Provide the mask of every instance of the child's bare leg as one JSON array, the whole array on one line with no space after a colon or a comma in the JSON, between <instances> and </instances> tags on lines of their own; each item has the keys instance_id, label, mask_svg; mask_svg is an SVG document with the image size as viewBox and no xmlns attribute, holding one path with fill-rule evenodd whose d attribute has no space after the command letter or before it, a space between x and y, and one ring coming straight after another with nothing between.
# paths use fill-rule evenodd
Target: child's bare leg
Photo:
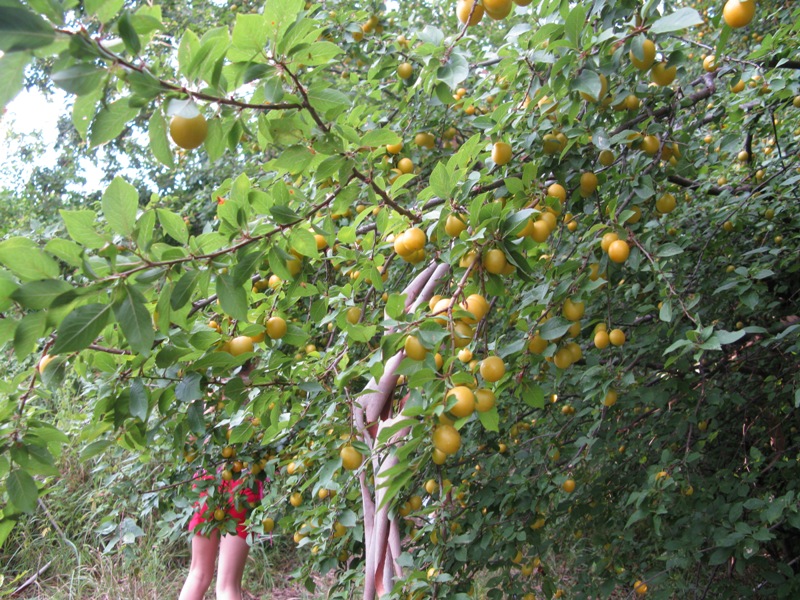
<instances>
[{"instance_id":1,"label":"child's bare leg","mask_svg":"<svg viewBox=\"0 0 800 600\"><path fill-rule=\"evenodd\" d=\"M217 576L216 591L217 600L242 600L242 581L245 564L249 549L246 539L234 534L223 536L220 543L218 572Z\"/></svg>"},{"instance_id":2,"label":"child's bare leg","mask_svg":"<svg viewBox=\"0 0 800 600\"><path fill-rule=\"evenodd\" d=\"M219 542L219 534L215 529L209 537L197 534L192 538L192 550L190 570L178 600L202 600L213 578Z\"/></svg>"}]
</instances>

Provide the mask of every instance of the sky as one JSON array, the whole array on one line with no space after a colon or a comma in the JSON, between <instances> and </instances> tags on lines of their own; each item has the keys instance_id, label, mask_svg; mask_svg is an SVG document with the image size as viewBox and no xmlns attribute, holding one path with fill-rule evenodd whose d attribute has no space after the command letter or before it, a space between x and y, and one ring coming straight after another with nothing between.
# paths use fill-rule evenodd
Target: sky
<instances>
[{"instance_id":1,"label":"sky","mask_svg":"<svg viewBox=\"0 0 800 600\"><path fill-rule=\"evenodd\" d=\"M25 165L21 176L26 180L35 166L52 167L56 165L58 154L54 149L56 141L58 118L70 110L72 103L70 97L63 91L57 89L50 98L35 90L24 90L6 106L6 111L0 118L0 187L10 186L9 174L2 165L14 164L11 158L18 152L19 144L25 141L8 136L13 131L20 135L29 136L39 134L47 150L39 156L35 164ZM78 191L90 192L98 188L103 172L88 160L84 158L80 163L86 173L87 185L78 187Z\"/></svg>"}]
</instances>

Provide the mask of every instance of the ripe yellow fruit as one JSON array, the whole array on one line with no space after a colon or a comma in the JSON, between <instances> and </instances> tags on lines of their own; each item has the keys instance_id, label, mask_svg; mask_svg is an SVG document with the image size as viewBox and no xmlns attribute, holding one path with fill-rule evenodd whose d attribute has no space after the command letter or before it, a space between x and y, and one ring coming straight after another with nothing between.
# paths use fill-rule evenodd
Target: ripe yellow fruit
<instances>
[{"instance_id":1,"label":"ripe yellow fruit","mask_svg":"<svg viewBox=\"0 0 800 600\"><path fill-rule=\"evenodd\" d=\"M502 250L494 248L484 254L482 262L484 269L490 273L495 274L502 274L506 268L507 262L506 256Z\"/></svg>"},{"instance_id":2,"label":"ripe yellow fruit","mask_svg":"<svg viewBox=\"0 0 800 600\"><path fill-rule=\"evenodd\" d=\"M630 253L630 248L627 242L623 240L616 240L611 243L608 249L608 256L613 262L622 263L626 261Z\"/></svg>"},{"instance_id":3,"label":"ripe yellow fruit","mask_svg":"<svg viewBox=\"0 0 800 600\"><path fill-rule=\"evenodd\" d=\"M488 382L495 382L502 378L506 371L504 363L500 357L494 356L490 356L481 361L480 367L480 373L484 380Z\"/></svg>"},{"instance_id":4,"label":"ripe yellow fruit","mask_svg":"<svg viewBox=\"0 0 800 600\"><path fill-rule=\"evenodd\" d=\"M562 484L562 489L567 493L571 493L575 490L576 484L574 480L575 479L569 479L565 480Z\"/></svg>"},{"instance_id":5,"label":"ripe yellow fruit","mask_svg":"<svg viewBox=\"0 0 800 600\"><path fill-rule=\"evenodd\" d=\"M657 85L662 87L670 85L675 79L677 72L677 66L667 67L667 62L661 62L654 65L651 70L651 80Z\"/></svg>"},{"instance_id":6,"label":"ripe yellow fruit","mask_svg":"<svg viewBox=\"0 0 800 600\"><path fill-rule=\"evenodd\" d=\"M346 313L346 319L349 323L354 325L358 323L361 317L362 313L362 309L359 307L350 307Z\"/></svg>"},{"instance_id":7,"label":"ripe yellow fruit","mask_svg":"<svg viewBox=\"0 0 800 600\"><path fill-rule=\"evenodd\" d=\"M483 4L478 4L473 8L477 1L478 0L459 0L456 9L457 16L460 22L469 26L475 26L482 20L485 10ZM471 19L470 17L470 13L472 13Z\"/></svg>"},{"instance_id":8,"label":"ripe yellow fruit","mask_svg":"<svg viewBox=\"0 0 800 600\"><path fill-rule=\"evenodd\" d=\"M546 349L548 345L548 341L543 339L540 335L536 334L529 342L528 347L529 352L536 354L541 354Z\"/></svg>"},{"instance_id":9,"label":"ripe yellow fruit","mask_svg":"<svg viewBox=\"0 0 800 600\"><path fill-rule=\"evenodd\" d=\"M402 151L403 147L403 143L402 141L395 144L388 144L386 147L387 153L392 154L398 154Z\"/></svg>"},{"instance_id":10,"label":"ripe yellow fruit","mask_svg":"<svg viewBox=\"0 0 800 600\"><path fill-rule=\"evenodd\" d=\"M651 40L645 39L642 44L642 58L639 60L632 49L629 51L629 57L634 67L642 71L650 69L654 62L655 61L656 51L655 43Z\"/></svg>"},{"instance_id":11,"label":"ripe yellow fruit","mask_svg":"<svg viewBox=\"0 0 800 600\"><path fill-rule=\"evenodd\" d=\"M431 458L434 464L441 465L445 463L447 458L446 454L435 448L434 448L432 452Z\"/></svg>"},{"instance_id":12,"label":"ripe yellow fruit","mask_svg":"<svg viewBox=\"0 0 800 600\"><path fill-rule=\"evenodd\" d=\"M662 195L656 203L656 208L659 212L663 214L667 214L673 211L676 207L676 199L674 195L670 193L666 193Z\"/></svg>"},{"instance_id":13,"label":"ripe yellow fruit","mask_svg":"<svg viewBox=\"0 0 800 600\"><path fill-rule=\"evenodd\" d=\"M397 167L402 174L408 174L412 173L414 169L414 165L412 160L406 157L398 160Z\"/></svg>"},{"instance_id":14,"label":"ripe yellow fruit","mask_svg":"<svg viewBox=\"0 0 800 600\"><path fill-rule=\"evenodd\" d=\"M547 196L557 198L562 205L566 201L567 195L566 189L559 183L555 183L550 185L547 189Z\"/></svg>"},{"instance_id":15,"label":"ripe yellow fruit","mask_svg":"<svg viewBox=\"0 0 800 600\"><path fill-rule=\"evenodd\" d=\"M593 342L596 348L601 349L605 349L610 344L610 340L609 335L606 331L597 331L594 336Z\"/></svg>"},{"instance_id":16,"label":"ripe yellow fruit","mask_svg":"<svg viewBox=\"0 0 800 600\"><path fill-rule=\"evenodd\" d=\"M581 175L579 187L580 193L584 198L588 197L595 192L598 186L598 178L593 172L586 172Z\"/></svg>"},{"instance_id":17,"label":"ripe yellow fruit","mask_svg":"<svg viewBox=\"0 0 800 600\"><path fill-rule=\"evenodd\" d=\"M636 224L641 220L642 216L642 212L638 205L634 205L629 208L635 213L626 219L625 224Z\"/></svg>"},{"instance_id":18,"label":"ripe yellow fruit","mask_svg":"<svg viewBox=\"0 0 800 600\"><path fill-rule=\"evenodd\" d=\"M617 392L613 388L608 390L604 398L603 403L604 407L610 407L617 403L618 396Z\"/></svg>"},{"instance_id":19,"label":"ripe yellow fruit","mask_svg":"<svg viewBox=\"0 0 800 600\"><path fill-rule=\"evenodd\" d=\"M567 369L572 365L573 361L573 354L568 348L564 347L559 349L554 356L553 359L554 364L560 369Z\"/></svg>"},{"instance_id":20,"label":"ripe yellow fruit","mask_svg":"<svg viewBox=\"0 0 800 600\"><path fill-rule=\"evenodd\" d=\"M602 166L607 167L614 163L615 157L612 151L608 150L604 150L599 153L598 160Z\"/></svg>"},{"instance_id":21,"label":"ripe yellow fruit","mask_svg":"<svg viewBox=\"0 0 800 600\"><path fill-rule=\"evenodd\" d=\"M608 252L609 247L613 242L618 240L620 238L616 232L608 232L602 236L601 241L601 248L604 252Z\"/></svg>"},{"instance_id":22,"label":"ripe yellow fruit","mask_svg":"<svg viewBox=\"0 0 800 600\"><path fill-rule=\"evenodd\" d=\"M620 329L616 328L611 330L608 334L611 344L615 346L621 346L625 343L626 339L625 333Z\"/></svg>"},{"instance_id":23,"label":"ripe yellow fruit","mask_svg":"<svg viewBox=\"0 0 800 600\"><path fill-rule=\"evenodd\" d=\"M465 363L469 363L473 358L473 354L471 350L467 348L462 348L458 353L458 358L461 362Z\"/></svg>"},{"instance_id":24,"label":"ripe yellow fruit","mask_svg":"<svg viewBox=\"0 0 800 600\"><path fill-rule=\"evenodd\" d=\"M208 125L206 119L201 113L191 119L177 115L171 118L169 129L170 136L175 144L180 147L186 149L195 149L204 143L208 133Z\"/></svg>"},{"instance_id":25,"label":"ripe yellow fruit","mask_svg":"<svg viewBox=\"0 0 800 600\"><path fill-rule=\"evenodd\" d=\"M266 326L267 335L273 340L280 339L286 335L288 329L286 321L281 317L274 316L268 319Z\"/></svg>"},{"instance_id":26,"label":"ripe yellow fruit","mask_svg":"<svg viewBox=\"0 0 800 600\"><path fill-rule=\"evenodd\" d=\"M483 4L486 14L491 18L495 20L501 20L508 16L513 8L513 4L512 0L483 0Z\"/></svg>"},{"instance_id":27,"label":"ripe yellow fruit","mask_svg":"<svg viewBox=\"0 0 800 600\"><path fill-rule=\"evenodd\" d=\"M397 69L397 75L402 79L409 79L413 73L413 67L409 62L404 62L399 65Z\"/></svg>"},{"instance_id":28,"label":"ripe yellow fruit","mask_svg":"<svg viewBox=\"0 0 800 600\"><path fill-rule=\"evenodd\" d=\"M455 405L448 411L458 418L467 417L473 413L475 409L475 397L471 389L465 386L456 386L446 392L445 402L449 404L449 399L452 395L456 401Z\"/></svg>"},{"instance_id":29,"label":"ripe yellow fruit","mask_svg":"<svg viewBox=\"0 0 800 600\"><path fill-rule=\"evenodd\" d=\"M430 479L425 482L424 486L423 486L427 493L431 495L435 494L438 491L439 487L438 483L434 479Z\"/></svg>"},{"instance_id":30,"label":"ripe yellow fruit","mask_svg":"<svg viewBox=\"0 0 800 600\"><path fill-rule=\"evenodd\" d=\"M491 156L494 163L499 166L502 166L510 162L512 155L512 150L510 145L505 142L496 142L493 146Z\"/></svg>"},{"instance_id":31,"label":"ripe yellow fruit","mask_svg":"<svg viewBox=\"0 0 800 600\"><path fill-rule=\"evenodd\" d=\"M432 134L425 132L420 132L415 135L414 141L417 146L432 149L435 147L435 138Z\"/></svg>"},{"instance_id":32,"label":"ripe yellow fruit","mask_svg":"<svg viewBox=\"0 0 800 600\"><path fill-rule=\"evenodd\" d=\"M354 447L348 444L343 446L340 450L340 456L342 460L342 465L344 469L351 471L357 470L361 465L363 461L363 455Z\"/></svg>"},{"instance_id":33,"label":"ripe yellow fruit","mask_svg":"<svg viewBox=\"0 0 800 600\"><path fill-rule=\"evenodd\" d=\"M703 60L703 67L706 72L712 72L716 71L718 67L715 55L707 55Z\"/></svg>"},{"instance_id":34,"label":"ripe yellow fruit","mask_svg":"<svg viewBox=\"0 0 800 600\"><path fill-rule=\"evenodd\" d=\"M293 507L298 507L302 504L303 500L303 495L299 492L295 492L291 494L289 501Z\"/></svg>"},{"instance_id":35,"label":"ripe yellow fruit","mask_svg":"<svg viewBox=\"0 0 800 600\"><path fill-rule=\"evenodd\" d=\"M642 140L641 144L641 148L644 152L650 156L654 156L658 152L660 145L660 141L658 137L654 135L646 135Z\"/></svg>"},{"instance_id":36,"label":"ripe yellow fruit","mask_svg":"<svg viewBox=\"0 0 800 600\"><path fill-rule=\"evenodd\" d=\"M262 520L262 527L264 533L269 533L273 531L275 526L274 518L267 517Z\"/></svg>"},{"instance_id":37,"label":"ripe yellow fruit","mask_svg":"<svg viewBox=\"0 0 800 600\"><path fill-rule=\"evenodd\" d=\"M732 28L739 28L744 27L750 23L754 16L756 8L756 4L755 0L727 0L723 10L723 18L726 24Z\"/></svg>"},{"instance_id":38,"label":"ripe yellow fruit","mask_svg":"<svg viewBox=\"0 0 800 600\"><path fill-rule=\"evenodd\" d=\"M530 236L533 240L539 243L545 242L548 238L552 230L549 223L543 220L538 220L533 223L532 230Z\"/></svg>"},{"instance_id":39,"label":"ripe yellow fruit","mask_svg":"<svg viewBox=\"0 0 800 600\"><path fill-rule=\"evenodd\" d=\"M458 431L451 425L444 424L437 427L433 434L432 439L434 447L446 455L451 455L457 453L461 445L461 437Z\"/></svg>"},{"instance_id":40,"label":"ripe yellow fruit","mask_svg":"<svg viewBox=\"0 0 800 600\"><path fill-rule=\"evenodd\" d=\"M456 348L462 348L468 345L473 340L474 332L471 326L464 322L458 322L453 326L454 332L453 341Z\"/></svg>"},{"instance_id":41,"label":"ripe yellow fruit","mask_svg":"<svg viewBox=\"0 0 800 600\"><path fill-rule=\"evenodd\" d=\"M235 356L254 351L254 343L252 338L248 336L237 336L230 340L228 350L231 355Z\"/></svg>"},{"instance_id":42,"label":"ripe yellow fruit","mask_svg":"<svg viewBox=\"0 0 800 600\"><path fill-rule=\"evenodd\" d=\"M37 365L37 369L40 375L43 374L47 366L55 357L47 354L44 354L41 358Z\"/></svg>"},{"instance_id":43,"label":"ripe yellow fruit","mask_svg":"<svg viewBox=\"0 0 800 600\"><path fill-rule=\"evenodd\" d=\"M583 317L585 310L585 302L574 302L569 298L567 298L564 303L562 313L565 318L570 321L578 321Z\"/></svg>"},{"instance_id":44,"label":"ripe yellow fruit","mask_svg":"<svg viewBox=\"0 0 800 600\"><path fill-rule=\"evenodd\" d=\"M422 344L417 337L410 335L405 338L404 349L407 356L413 360L423 360L427 354L427 349Z\"/></svg>"},{"instance_id":45,"label":"ripe yellow fruit","mask_svg":"<svg viewBox=\"0 0 800 600\"><path fill-rule=\"evenodd\" d=\"M409 254L417 251L423 249L426 242L426 235L422 230L416 227L412 227L404 232L402 236L403 242Z\"/></svg>"},{"instance_id":46,"label":"ripe yellow fruit","mask_svg":"<svg viewBox=\"0 0 800 600\"><path fill-rule=\"evenodd\" d=\"M452 212L447 218L445 224L445 232L451 237L458 237L461 232L465 230L467 226L463 219L458 215Z\"/></svg>"},{"instance_id":47,"label":"ripe yellow fruit","mask_svg":"<svg viewBox=\"0 0 800 600\"><path fill-rule=\"evenodd\" d=\"M647 585L643 582L639 580L634 583L634 590L635 594L639 596L643 596L647 594L648 589Z\"/></svg>"},{"instance_id":48,"label":"ripe yellow fruit","mask_svg":"<svg viewBox=\"0 0 800 600\"><path fill-rule=\"evenodd\" d=\"M474 409L478 412L486 412L492 409L495 405L496 401L496 397L493 391L484 388L476 391L474 395L476 404Z\"/></svg>"}]
</instances>

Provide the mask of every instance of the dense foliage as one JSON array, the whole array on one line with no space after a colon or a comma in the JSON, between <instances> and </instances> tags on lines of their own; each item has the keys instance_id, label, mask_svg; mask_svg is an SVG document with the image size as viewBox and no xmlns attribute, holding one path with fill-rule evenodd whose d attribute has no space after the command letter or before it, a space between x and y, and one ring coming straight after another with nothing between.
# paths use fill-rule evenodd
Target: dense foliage
<instances>
[{"instance_id":1,"label":"dense foliage","mask_svg":"<svg viewBox=\"0 0 800 600\"><path fill-rule=\"evenodd\" d=\"M26 83L72 94L72 123L64 124L60 166L0 195L5 205L24 200L0 241L0 339L10 360L0 402L0 545L55 481L62 445L76 442L85 462L122 451L138 459L123 466L142 486L128 491L129 502L161 517L164 535L182 535L200 488L191 481L202 470L227 478L268 478L267 495L251 516L253 533L290 534L307 553L301 572L340 570L335 598L363 588L365 597L499 597L646 595L657 597L795 597L800 591L798 300L800 84L797 60L800 8L787 1L722 1L552 0L400 3L274 0L256 4L6 0L0 4L0 68L5 103ZM94 198L63 192L79 177L82 155L101 161L109 178ZM55 208L61 218L33 227L27 219ZM71 396L72 424L53 408ZM136 538L136 520L125 514L127 538ZM487 591L474 589L475 574L485 577ZM738 26L755 5L753 22Z\"/></svg>"}]
</instances>

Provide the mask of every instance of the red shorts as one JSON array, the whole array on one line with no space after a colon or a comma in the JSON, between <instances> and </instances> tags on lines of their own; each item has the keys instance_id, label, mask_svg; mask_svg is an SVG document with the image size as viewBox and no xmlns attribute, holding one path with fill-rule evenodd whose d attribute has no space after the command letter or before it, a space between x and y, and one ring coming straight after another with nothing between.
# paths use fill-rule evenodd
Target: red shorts
<instances>
[{"instance_id":1,"label":"red shorts","mask_svg":"<svg viewBox=\"0 0 800 600\"><path fill-rule=\"evenodd\" d=\"M247 517L247 510L250 504L258 503L263 496L263 482L259 480L256 491L243 485L244 480L221 481L218 490L221 497L227 497L227 503L226 512L228 517L236 521L237 525L236 529L237 535L243 539L247 537L247 529L244 524ZM199 501L194 503L196 511L188 523L189 532L196 533L196 528L202 524L214 520L213 510L205 503ZM197 478L205 480L215 479L214 476L206 474ZM208 494L202 491L201 498Z\"/></svg>"}]
</instances>

